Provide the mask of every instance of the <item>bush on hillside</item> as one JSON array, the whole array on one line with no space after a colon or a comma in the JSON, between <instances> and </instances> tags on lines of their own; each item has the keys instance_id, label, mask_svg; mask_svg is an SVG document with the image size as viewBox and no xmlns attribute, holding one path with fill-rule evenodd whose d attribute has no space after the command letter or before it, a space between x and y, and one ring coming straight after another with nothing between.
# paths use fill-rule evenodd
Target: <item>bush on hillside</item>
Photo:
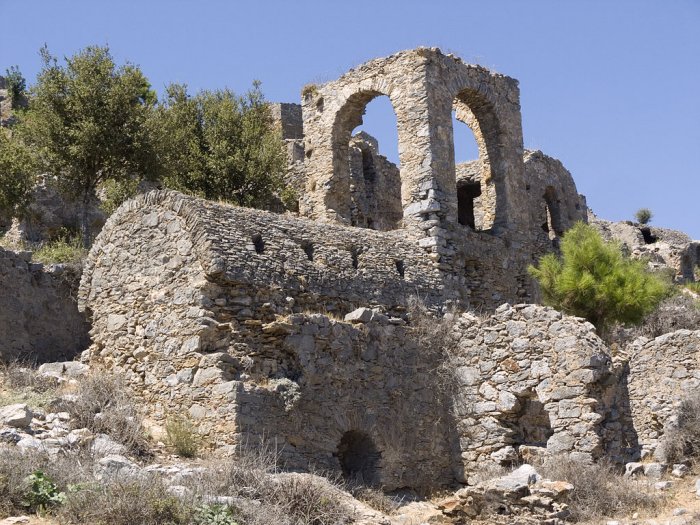
<instances>
[{"instance_id":1,"label":"bush on hillside","mask_svg":"<svg viewBox=\"0 0 700 525\"><path fill-rule=\"evenodd\" d=\"M548 254L541 258L538 267L530 267L529 272L538 281L545 303L566 313L587 318L602 335L615 321L624 324L639 324L670 292L670 283L658 275L648 271L643 261L631 259L623 255L618 244L605 242L592 226L579 222L561 238L561 258L554 254Z\"/></svg>"},{"instance_id":2,"label":"bush on hillside","mask_svg":"<svg viewBox=\"0 0 700 525\"><path fill-rule=\"evenodd\" d=\"M639 224L644 225L648 224L652 220L653 214L651 210L647 208L640 208L635 214L636 219Z\"/></svg>"},{"instance_id":3,"label":"bush on hillside","mask_svg":"<svg viewBox=\"0 0 700 525\"><path fill-rule=\"evenodd\" d=\"M206 91L190 96L185 85L175 84L168 86L166 100L156 109L151 122L151 132L155 138L162 181L164 186L212 200L221 200L243 206L267 208L276 195L286 195L283 178L286 160L280 135L274 126L271 111L260 90L260 85L257 81L244 96L239 96L228 90Z\"/></svg>"}]
</instances>

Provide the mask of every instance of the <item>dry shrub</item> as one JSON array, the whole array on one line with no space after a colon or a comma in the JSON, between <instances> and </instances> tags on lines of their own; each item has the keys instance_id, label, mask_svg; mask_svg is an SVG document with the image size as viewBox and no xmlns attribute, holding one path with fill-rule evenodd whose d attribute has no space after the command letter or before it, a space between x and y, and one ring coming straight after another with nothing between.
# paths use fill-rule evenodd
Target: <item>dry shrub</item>
<instances>
[{"instance_id":1,"label":"dry shrub","mask_svg":"<svg viewBox=\"0 0 700 525\"><path fill-rule=\"evenodd\" d=\"M400 507L401 499L398 500L383 492L381 489L362 485L350 485L345 488L353 497L372 508L385 514L392 514Z\"/></svg>"},{"instance_id":2,"label":"dry shrub","mask_svg":"<svg viewBox=\"0 0 700 525\"><path fill-rule=\"evenodd\" d=\"M69 404L66 408L71 413L73 428L87 428L95 434L103 433L127 447L134 455L146 455L148 451L148 441L142 423L142 417L132 400L132 396L124 384L116 377L107 375L91 374L80 382L75 402Z\"/></svg>"},{"instance_id":3,"label":"dry shrub","mask_svg":"<svg viewBox=\"0 0 700 525\"><path fill-rule=\"evenodd\" d=\"M38 393L53 392L57 386L57 380L52 377L38 374L36 369L33 365L19 361L12 361L7 363L0 363L0 371L5 379L5 385L10 388L17 390L30 389Z\"/></svg>"},{"instance_id":4,"label":"dry shrub","mask_svg":"<svg viewBox=\"0 0 700 525\"><path fill-rule=\"evenodd\" d=\"M442 317L431 311L419 297L415 296L410 296L407 302L407 310L409 323L420 347L439 351L441 352L446 351L453 345L453 329L458 317L457 312L453 310L448 310Z\"/></svg>"},{"instance_id":5,"label":"dry shrub","mask_svg":"<svg viewBox=\"0 0 700 525\"><path fill-rule=\"evenodd\" d=\"M93 461L91 457L82 451L73 452L53 457L35 452L25 454L15 447L0 447L0 517L27 512L27 508L24 502L30 489L27 477L34 472L41 471L56 484L58 491L68 493L70 487L79 486L92 480Z\"/></svg>"},{"instance_id":6,"label":"dry shrub","mask_svg":"<svg viewBox=\"0 0 700 525\"><path fill-rule=\"evenodd\" d=\"M236 507L237 522L241 525L266 525L272 523L279 525L335 525L349 522L351 517L350 511L342 501L340 491L334 483L318 476L306 474L279 473L278 461L279 453L273 444L263 441L258 447L242 447L237 458L218 468L212 469L202 478L195 480L188 480L188 486L194 491L199 493L232 496L237 498Z\"/></svg>"},{"instance_id":7,"label":"dry shrub","mask_svg":"<svg viewBox=\"0 0 700 525\"><path fill-rule=\"evenodd\" d=\"M292 525L336 525L350 522L352 516L348 508L339 501L338 491L327 480L313 475L303 474L282 474L276 476L273 483L268 486L265 499L274 505L282 508L290 518Z\"/></svg>"},{"instance_id":8,"label":"dry shrub","mask_svg":"<svg viewBox=\"0 0 700 525\"><path fill-rule=\"evenodd\" d=\"M693 298L685 294L679 293L665 300L649 315L648 315L640 326L630 330L631 339L641 336L652 338L681 329L696 330L700 329L700 302Z\"/></svg>"},{"instance_id":9,"label":"dry shrub","mask_svg":"<svg viewBox=\"0 0 700 525\"><path fill-rule=\"evenodd\" d=\"M680 463L686 461L690 461L696 464L700 457L700 394L696 393L681 402L678 410L677 423L667 430L663 438L661 446L667 462L672 463Z\"/></svg>"},{"instance_id":10,"label":"dry shrub","mask_svg":"<svg viewBox=\"0 0 700 525\"><path fill-rule=\"evenodd\" d=\"M0 375L2 379L0 383L3 387L4 392L0 392L0 405L5 405L19 403L25 403L33 407L48 408L57 395L58 381L54 378L38 374L36 368L32 364L19 361L12 361L5 363L0 362Z\"/></svg>"},{"instance_id":11,"label":"dry shrub","mask_svg":"<svg viewBox=\"0 0 700 525\"><path fill-rule=\"evenodd\" d=\"M605 463L587 463L573 460L563 455L546 460L540 471L548 479L569 482L575 487L569 496L569 507L572 521L584 521L599 522L605 517L624 516L643 509L653 509L663 502L664 496L654 491L646 482L623 476L612 465Z\"/></svg>"},{"instance_id":12,"label":"dry shrub","mask_svg":"<svg viewBox=\"0 0 700 525\"><path fill-rule=\"evenodd\" d=\"M69 494L66 502L60 509L60 517L69 523L88 523L98 525L177 525L190 523L194 512L194 502L185 500L168 492L167 487L157 476L123 479L114 479L105 484L91 483Z\"/></svg>"},{"instance_id":13,"label":"dry shrub","mask_svg":"<svg viewBox=\"0 0 700 525\"><path fill-rule=\"evenodd\" d=\"M33 472L39 469L41 462L40 457L20 454L15 447L0 447L0 518L6 517L26 510L22 503L27 488L25 482L25 478Z\"/></svg>"},{"instance_id":14,"label":"dry shrub","mask_svg":"<svg viewBox=\"0 0 700 525\"><path fill-rule=\"evenodd\" d=\"M201 441L200 437L193 425L189 420L181 418L174 418L167 421L165 427L168 445L172 447L177 455L187 458L194 458L198 453Z\"/></svg>"}]
</instances>

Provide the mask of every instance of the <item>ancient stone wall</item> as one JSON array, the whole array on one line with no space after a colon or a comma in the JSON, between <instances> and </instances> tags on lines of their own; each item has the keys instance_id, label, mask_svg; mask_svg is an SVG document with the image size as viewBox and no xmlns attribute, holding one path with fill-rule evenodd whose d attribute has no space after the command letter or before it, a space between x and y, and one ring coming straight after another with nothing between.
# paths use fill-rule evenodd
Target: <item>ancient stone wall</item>
<instances>
[{"instance_id":1,"label":"ancient stone wall","mask_svg":"<svg viewBox=\"0 0 700 525\"><path fill-rule=\"evenodd\" d=\"M348 146L352 130L362 122L362 114L367 103L377 96L388 95L397 116L401 173L401 189L404 224L418 239L427 236L447 240L457 221L457 205L451 112L456 105L473 115L471 123L489 176L484 178L485 193L493 186L497 201L494 215L487 218L488 229L516 231L524 225L526 211L518 199L523 190L519 182L523 174L522 143L518 87L515 80L489 71L484 68L465 64L452 55L444 55L437 49L419 48L368 62L350 71L335 81L318 86L307 86L303 94L303 109L306 162L308 181L302 212L313 218L348 224L350 220ZM430 231L436 221L441 231Z\"/></svg>"},{"instance_id":2,"label":"ancient stone wall","mask_svg":"<svg viewBox=\"0 0 700 525\"><path fill-rule=\"evenodd\" d=\"M430 375L436 359L408 339L402 320L380 316L384 320L370 326L345 324L323 315L291 312L304 309L302 300L292 287L278 287L273 282L261 283L272 275L263 273L257 281L213 280L202 264L197 248L208 243L203 237L194 242L198 217L185 201L169 201L170 207L152 196L128 203L112 216L93 247L81 290L81 302L92 314L94 344L84 358L118 371L146 402L152 419L161 423L176 415L189 414L205 437L216 447L232 448L265 439L276 444L288 468L320 468L356 472L390 487L423 486L450 481L448 432ZM252 242L249 251L244 243L236 271L245 272L242 260L254 261L258 255ZM276 238L269 228L264 239L271 250ZM287 253L290 272L292 251L279 248L276 254ZM320 247L314 257L328 256ZM309 260L300 246L301 260Z\"/></svg>"},{"instance_id":3,"label":"ancient stone wall","mask_svg":"<svg viewBox=\"0 0 700 525\"><path fill-rule=\"evenodd\" d=\"M684 233L669 229L637 224L630 221L621 221L615 222L597 218L589 209L589 221L601 234L606 240L619 242L627 253L633 257L646 260L650 269L663 271L670 268L678 282L691 281L700 280L700 241L694 241Z\"/></svg>"},{"instance_id":4,"label":"ancient stone wall","mask_svg":"<svg viewBox=\"0 0 700 525\"><path fill-rule=\"evenodd\" d=\"M0 361L25 360L41 362L72 359L89 345L88 326L83 315L78 312L76 299L79 271L60 265L49 267L31 262L31 255L28 251L18 253L0 248L0 333L2 337L0 348Z\"/></svg>"},{"instance_id":5,"label":"ancient stone wall","mask_svg":"<svg viewBox=\"0 0 700 525\"><path fill-rule=\"evenodd\" d=\"M378 144L375 138L361 131L351 139L349 148L351 207L351 225L383 231L395 230L401 223L403 216L400 190L401 186L399 169L385 157L378 153Z\"/></svg>"},{"instance_id":6,"label":"ancient stone wall","mask_svg":"<svg viewBox=\"0 0 700 525\"><path fill-rule=\"evenodd\" d=\"M459 387L454 400L454 411L461 452L461 469L457 478L466 481L488 463L511 465L549 454L566 453L581 459L595 458L603 454L603 421L608 417L601 402L605 382L612 372L611 359L604 344L595 333L593 326L584 320L566 316L550 308L533 305L505 305L498 308L493 316L483 319L464 313L457 326L458 342L451 360Z\"/></svg>"},{"instance_id":7,"label":"ancient stone wall","mask_svg":"<svg viewBox=\"0 0 700 525\"><path fill-rule=\"evenodd\" d=\"M620 404L621 410L629 412L634 428L627 427L626 442L632 445L643 456L654 452L660 460L664 459L662 436L677 423L678 409L682 401L696 396L700 388L700 331L679 330L653 339L640 338L624 349L629 358L629 363L624 383L625 389L625 396Z\"/></svg>"},{"instance_id":8,"label":"ancient stone wall","mask_svg":"<svg viewBox=\"0 0 700 525\"><path fill-rule=\"evenodd\" d=\"M477 307L492 308L506 300L527 300L529 281L523 266L531 260L531 254L505 249L505 240L472 232L462 240L463 252L454 258L456 268L436 263L434 257L421 251L399 231L384 232L326 224L255 210L223 205L167 191L155 191L128 202L108 220L109 229L114 230L144 221L142 208L157 205L159 214L170 211L191 218L191 242L198 247L200 260L208 279L267 290L280 298L274 302L279 312L289 311L287 297L294 299L294 311L329 311L343 314L361 305L381 306L389 310L402 309L410 296L418 296L436 309L450 302ZM91 274L95 265L102 265L101 252L111 233L102 240L98 239L86 264L85 275L86 291L91 289ZM129 243L128 237L120 242Z\"/></svg>"}]
</instances>

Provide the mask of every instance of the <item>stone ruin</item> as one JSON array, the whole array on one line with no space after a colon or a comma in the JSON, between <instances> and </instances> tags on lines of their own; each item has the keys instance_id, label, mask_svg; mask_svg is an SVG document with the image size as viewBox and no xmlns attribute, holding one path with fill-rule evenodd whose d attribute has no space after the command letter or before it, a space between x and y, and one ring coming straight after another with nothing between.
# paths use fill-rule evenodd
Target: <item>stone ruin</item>
<instances>
[{"instance_id":1,"label":"stone ruin","mask_svg":"<svg viewBox=\"0 0 700 525\"><path fill-rule=\"evenodd\" d=\"M369 62L326 84L304 87L302 105L280 104L273 108L290 156L289 181L299 190L299 217L212 203L170 191L152 191L125 203L109 218L88 255L79 292L79 307L92 319L92 342L83 359L120 373L143 400L155 426L185 413L217 452L225 455L264 442L274 443L287 469L324 469L389 488L430 488L469 481L477 469L492 463L508 465L548 454L567 453L587 460L605 456L624 462L656 450L661 433L648 423L656 408L640 400L648 367L640 356L614 359L589 323L539 306L524 304L537 298L526 266L557 246L558 237L577 220L586 220L586 207L570 175L560 163L539 152L524 152L517 81L433 49L419 48ZM377 142L367 134L352 135L368 102L381 94L390 97L398 122L400 167L379 154ZM684 367L683 381L698 382L697 348L681 337L648 343L673 368ZM479 149L479 160L455 166L451 112L473 130ZM455 309L492 315L463 314L436 332L421 326L420 316L406 315L416 297L437 315ZM675 398L670 400L660 426L672 420Z\"/></svg>"}]
</instances>

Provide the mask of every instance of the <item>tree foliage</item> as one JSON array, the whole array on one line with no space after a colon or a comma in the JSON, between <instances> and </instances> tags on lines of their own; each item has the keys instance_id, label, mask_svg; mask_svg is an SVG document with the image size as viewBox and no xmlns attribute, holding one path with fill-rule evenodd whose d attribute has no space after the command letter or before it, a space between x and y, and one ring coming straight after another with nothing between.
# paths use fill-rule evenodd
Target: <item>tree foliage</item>
<instances>
[{"instance_id":1,"label":"tree foliage","mask_svg":"<svg viewBox=\"0 0 700 525\"><path fill-rule=\"evenodd\" d=\"M635 214L636 219L639 224L644 225L648 224L652 220L653 214L651 210L647 208L640 208Z\"/></svg>"},{"instance_id":2,"label":"tree foliage","mask_svg":"<svg viewBox=\"0 0 700 525\"><path fill-rule=\"evenodd\" d=\"M17 131L25 142L34 149L43 170L53 175L63 193L82 204L81 232L86 246L91 241L91 235L87 209L98 185L109 180L124 180L136 174L148 174L153 165L153 157L146 123L156 99L147 80L138 67L128 64L117 67L107 47L91 46L66 59L63 66L44 47L41 51L43 66L36 83L31 89L29 106L22 116Z\"/></svg>"},{"instance_id":3,"label":"tree foliage","mask_svg":"<svg viewBox=\"0 0 700 525\"><path fill-rule=\"evenodd\" d=\"M0 128L0 213L10 217L18 217L22 216L30 202L32 189L34 185L36 169L34 159L27 147L18 140L12 140L9 132Z\"/></svg>"},{"instance_id":4,"label":"tree foliage","mask_svg":"<svg viewBox=\"0 0 700 525\"><path fill-rule=\"evenodd\" d=\"M26 80L20 71L18 66L12 66L6 70L6 74L5 79L10 97L12 109L16 109L21 106L21 104L26 94Z\"/></svg>"},{"instance_id":5,"label":"tree foliage","mask_svg":"<svg viewBox=\"0 0 700 525\"><path fill-rule=\"evenodd\" d=\"M585 317L602 333L613 323L639 324L669 292L670 284L660 276L649 272L643 261L629 259L623 255L618 245L605 242L593 227L582 223L578 223L565 234L561 242L561 258L553 254L546 255L540 259L539 267L530 267L529 272L539 283L545 303L569 314Z\"/></svg>"},{"instance_id":6,"label":"tree foliage","mask_svg":"<svg viewBox=\"0 0 700 525\"><path fill-rule=\"evenodd\" d=\"M176 84L168 85L166 101L156 109L151 125L157 143L158 159L163 184L168 187L210 199L227 201L243 206L266 207L275 196L284 193L282 173L286 162L281 139L274 127L270 109L261 92L259 82L255 82L252 88L243 96L238 96L229 90L203 91L193 96L188 95L186 85Z\"/></svg>"}]
</instances>

